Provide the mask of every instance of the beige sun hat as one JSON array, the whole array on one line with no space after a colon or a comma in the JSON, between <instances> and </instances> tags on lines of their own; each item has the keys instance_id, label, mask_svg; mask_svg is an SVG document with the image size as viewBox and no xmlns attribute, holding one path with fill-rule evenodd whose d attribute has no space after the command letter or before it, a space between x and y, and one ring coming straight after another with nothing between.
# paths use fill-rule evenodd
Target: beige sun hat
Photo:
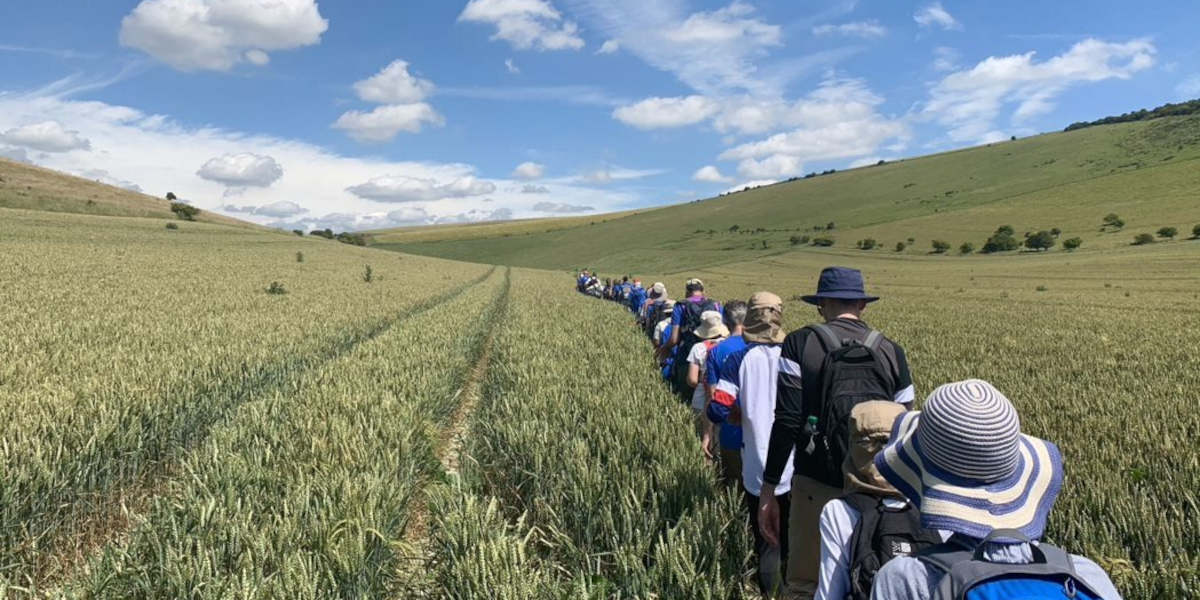
<instances>
[{"instance_id":1,"label":"beige sun hat","mask_svg":"<svg viewBox=\"0 0 1200 600\"><path fill-rule=\"evenodd\" d=\"M700 319L702 324L694 330L695 335L703 340L728 337L730 333L726 325L724 324L722 314L718 311L710 311L702 312Z\"/></svg>"},{"instance_id":2,"label":"beige sun hat","mask_svg":"<svg viewBox=\"0 0 1200 600\"><path fill-rule=\"evenodd\" d=\"M756 343L778 344L782 343L786 335L782 329L782 311L783 305L780 297L770 292L762 291L754 294L750 299L746 316L743 325L743 337L747 342Z\"/></svg>"},{"instance_id":3,"label":"beige sun hat","mask_svg":"<svg viewBox=\"0 0 1200 600\"><path fill-rule=\"evenodd\" d=\"M656 282L652 285L650 295L655 298L662 297L666 295L666 289L665 285L661 282Z\"/></svg>"}]
</instances>

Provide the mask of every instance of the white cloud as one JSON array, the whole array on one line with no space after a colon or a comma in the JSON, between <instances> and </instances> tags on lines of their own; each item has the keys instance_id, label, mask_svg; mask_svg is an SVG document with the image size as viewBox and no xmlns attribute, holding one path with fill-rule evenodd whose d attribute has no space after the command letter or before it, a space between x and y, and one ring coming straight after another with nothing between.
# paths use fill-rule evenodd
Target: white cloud
<instances>
[{"instance_id":1,"label":"white cloud","mask_svg":"<svg viewBox=\"0 0 1200 600\"><path fill-rule=\"evenodd\" d=\"M949 47L941 46L934 49L935 58L932 66L935 71L952 71L959 68L958 62L960 59L960 54L956 49Z\"/></svg>"},{"instance_id":2,"label":"white cloud","mask_svg":"<svg viewBox=\"0 0 1200 600\"><path fill-rule=\"evenodd\" d=\"M755 180L747 181L739 185L730 188L724 191L723 193L741 192L748 188L752 189L778 183L778 180L774 179L762 179L760 180Z\"/></svg>"},{"instance_id":3,"label":"white cloud","mask_svg":"<svg viewBox=\"0 0 1200 600\"><path fill-rule=\"evenodd\" d=\"M542 185L530 184L524 184L521 189L521 193L526 194L547 194L551 192L548 187Z\"/></svg>"},{"instance_id":4,"label":"white cloud","mask_svg":"<svg viewBox=\"0 0 1200 600\"><path fill-rule=\"evenodd\" d=\"M754 8L745 2L735 1L727 7L709 12L700 12L692 14L678 26L664 32L665 39L682 44L719 44L744 41L753 39L762 45L776 45L780 43L781 35L781 28L747 16L754 12Z\"/></svg>"},{"instance_id":5,"label":"white cloud","mask_svg":"<svg viewBox=\"0 0 1200 600\"><path fill-rule=\"evenodd\" d=\"M514 63L513 59L509 58L504 61L504 63L507 71L511 74L520 74L520 70Z\"/></svg>"},{"instance_id":6,"label":"white cloud","mask_svg":"<svg viewBox=\"0 0 1200 600\"><path fill-rule=\"evenodd\" d=\"M884 101L858 80L827 80L807 96L793 103L785 103L757 116L759 122L741 115L742 121L718 122L718 127L740 127L748 131L751 125L780 124L796 128L789 131L778 133L763 140L742 144L729 149L720 155L721 160L739 160L739 173L751 178L782 177L799 174L805 161L860 157L873 154L886 142L896 140L899 145L907 139L908 129L902 120L886 118L876 109Z\"/></svg>"},{"instance_id":7,"label":"white cloud","mask_svg":"<svg viewBox=\"0 0 1200 600\"><path fill-rule=\"evenodd\" d=\"M563 20L562 16L548 0L471 0L458 17L458 21L492 24L497 28L491 39L508 41L514 48L524 50L535 49L540 51L572 49L577 50L583 47L584 43L574 22Z\"/></svg>"},{"instance_id":8,"label":"white cloud","mask_svg":"<svg viewBox=\"0 0 1200 600\"><path fill-rule=\"evenodd\" d=\"M1200 74L1194 74L1180 82L1176 87L1177 94L1183 99L1191 100L1200 97Z\"/></svg>"},{"instance_id":9,"label":"white cloud","mask_svg":"<svg viewBox=\"0 0 1200 600\"><path fill-rule=\"evenodd\" d=\"M434 223L467 223L510 220L514 218L515 214L513 210L505 207L490 210L482 209L472 209L455 215L437 218Z\"/></svg>"},{"instance_id":10,"label":"white cloud","mask_svg":"<svg viewBox=\"0 0 1200 600\"><path fill-rule=\"evenodd\" d=\"M102 169L89 169L74 173L80 177L139 193L143 192L142 188L138 185L132 182L114 177L109 173Z\"/></svg>"},{"instance_id":11,"label":"white cloud","mask_svg":"<svg viewBox=\"0 0 1200 600\"><path fill-rule=\"evenodd\" d=\"M293 217L308 212L307 210L296 203L291 201L282 200L273 203L261 206L245 206L225 205L218 208L225 212L240 213L279 218Z\"/></svg>"},{"instance_id":12,"label":"white cloud","mask_svg":"<svg viewBox=\"0 0 1200 600\"><path fill-rule=\"evenodd\" d=\"M543 177L545 172L545 166L541 164L533 162L524 162L516 167L511 175L517 179L530 180L539 179Z\"/></svg>"},{"instance_id":13,"label":"white cloud","mask_svg":"<svg viewBox=\"0 0 1200 600\"><path fill-rule=\"evenodd\" d=\"M913 17L916 23L925 28L937 26L945 30L957 30L962 29L962 25L945 9L939 1L924 6L914 13Z\"/></svg>"},{"instance_id":14,"label":"white cloud","mask_svg":"<svg viewBox=\"0 0 1200 600\"><path fill-rule=\"evenodd\" d=\"M199 177L220 183L233 188L256 187L268 187L283 176L283 169L273 157L243 152L234 154L227 154L212 158L205 162L196 173Z\"/></svg>"},{"instance_id":15,"label":"white cloud","mask_svg":"<svg viewBox=\"0 0 1200 600\"><path fill-rule=\"evenodd\" d=\"M618 40L611 39L604 42L602 46L597 50L596 54L604 55L609 54L614 54L620 50L620 44Z\"/></svg>"},{"instance_id":16,"label":"white cloud","mask_svg":"<svg viewBox=\"0 0 1200 600\"><path fill-rule=\"evenodd\" d=\"M361 142L386 142L391 140L402 131L410 133L419 133L424 125L440 126L444 125L444 118L427 103L408 104L379 106L369 112L349 111L341 115L332 127L345 131L352 138Z\"/></svg>"},{"instance_id":17,"label":"white cloud","mask_svg":"<svg viewBox=\"0 0 1200 600\"><path fill-rule=\"evenodd\" d=\"M579 175L563 179L562 181L568 183L581 183L597 185L607 185L619 181L639 179L662 174L665 170L659 169L633 169L607 166L596 170Z\"/></svg>"},{"instance_id":18,"label":"white cloud","mask_svg":"<svg viewBox=\"0 0 1200 600\"><path fill-rule=\"evenodd\" d=\"M44 152L58 153L76 150L90 150L91 146L90 141L80 135L78 131L68 130L58 121L47 120L9 129L0 135L0 140L10 144Z\"/></svg>"},{"instance_id":19,"label":"white cloud","mask_svg":"<svg viewBox=\"0 0 1200 600\"><path fill-rule=\"evenodd\" d=\"M582 205L575 205L566 203L544 202L539 202L533 206L533 210L546 213L557 214L568 214L583 213L595 210L594 207Z\"/></svg>"},{"instance_id":20,"label":"white cloud","mask_svg":"<svg viewBox=\"0 0 1200 600\"><path fill-rule=\"evenodd\" d=\"M0 157L2 157L13 161L25 163L31 163L27 151L22 148L0 146Z\"/></svg>"},{"instance_id":21,"label":"white cloud","mask_svg":"<svg viewBox=\"0 0 1200 600\"><path fill-rule=\"evenodd\" d=\"M445 96L487 100L526 102L557 102L585 106L615 107L627 104L630 100L611 95L602 88L588 85L560 85L556 86L523 86L442 88L438 90L439 96Z\"/></svg>"},{"instance_id":22,"label":"white cloud","mask_svg":"<svg viewBox=\"0 0 1200 600\"><path fill-rule=\"evenodd\" d=\"M715 183L729 183L732 179L721 174L719 170L716 166L709 165L700 168L693 174L692 179L696 181Z\"/></svg>"},{"instance_id":23,"label":"white cloud","mask_svg":"<svg viewBox=\"0 0 1200 600\"><path fill-rule=\"evenodd\" d=\"M884 37L887 33L887 29L877 21L873 20L867 21L851 22L838 25L828 24L813 27L812 33L817 36L840 35L868 38Z\"/></svg>"},{"instance_id":24,"label":"white cloud","mask_svg":"<svg viewBox=\"0 0 1200 600\"><path fill-rule=\"evenodd\" d=\"M448 198L460 198L490 194L496 191L496 186L491 182L480 180L472 176L465 176L444 184L434 179L418 178L395 175L387 175L373 178L364 183L348 187L347 191L362 198L383 202L409 202L438 200Z\"/></svg>"},{"instance_id":25,"label":"white cloud","mask_svg":"<svg viewBox=\"0 0 1200 600\"><path fill-rule=\"evenodd\" d=\"M403 60L395 60L370 78L356 82L353 87L358 97L365 101L381 104L413 104L421 102L434 91L433 83L410 74L408 69L409 63Z\"/></svg>"},{"instance_id":26,"label":"white cloud","mask_svg":"<svg viewBox=\"0 0 1200 600\"><path fill-rule=\"evenodd\" d=\"M175 68L183 71L210 70L227 71L243 59L260 66L269 60L268 51L286 50L319 43L321 34L326 31L329 22L321 17L315 0L143 0L122 21L119 37L122 45L139 49Z\"/></svg>"},{"instance_id":27,"label":"white cloud","mask_svg":"<svg viewBox=\"0 0 1200 600\"><path fill-rule=\"evenodd\" d=\"M985 142L1009 137L996 129L996 122L1005 106L1016 105L1011 118L1015 125L1054 109L1056 97L1074 85L1111 79L1127 79L1153 65L1156 49L1149 40L1138 40L1122 43L1112 43L1088 39L1077 43L1064 53L1037 63L1034 52L1001 57L989 57L971 68L949 74L932 88L930 98L921 111L922 116L948 127L950 140Z\"/></svg>"},{"instance_id":28,"label":"white cloud","mask_svg":"<svg viewBox=\"0 0 1200 600\"><path fill-rule=\"evenodd\" d=\"M719 109L719 103L703 96L693 95L692 96L668 98L656 97L646 99L634 104L617 108L612 114L615 119L631 126L641 129L669 128L696 124L713 116Z\"/></svg>"}]
</instances>

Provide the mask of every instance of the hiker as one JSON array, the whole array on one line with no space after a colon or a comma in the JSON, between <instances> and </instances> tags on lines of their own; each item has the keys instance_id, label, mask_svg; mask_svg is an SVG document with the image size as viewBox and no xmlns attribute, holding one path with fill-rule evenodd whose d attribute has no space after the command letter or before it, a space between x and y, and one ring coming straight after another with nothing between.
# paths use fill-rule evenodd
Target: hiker
<instances>
[{"instance_id":1,"label":"hiker","mask_svg":"<svg viewBox=\"0 0 1200 600\"><path fill-rule=\"evenodd\" d=\"M636 316L645 301L647 296L646 291L643 287L640 279L635 278L631 285L626 304L630 311Z\"/></svg>"},{"instance_id":2,"label":"hiker","mask_svg":"<svg viewBox=\"0 0 1200 600\"><path fill-rule=\"evenodd\" d=\"M897 556L906 556L943 542L950 534L923 528L917 508L881 476L874 463L874 457L888 442L895 418L906 411L900 403L876 400L859 403L852 409L849 422L850 448L843 465L846 494L825 504L819 519L820 541L820 566L816 600L869 600L874 579L880 567Z\"/></svg>"},{"instance_id":3,"label":"hiker","mask_svg":"<svg viewBox=\"0 0 1200 600\"><path fill-rule=\"evenodd\" d=\"M656 348L660 348L663 344L665 339L669 339L671 323L670 315L674 308L675 304L674 300L666 299L661 302L660 308L658 312L664 316L655 323L653 330L653 341ZM664 359L660 358L660 362Z\"/></svg>"},{"instance_id":4,"label":"hiker","mask_svg":"<svg viewBox=\"0 0 1200 600\"><path fill-rule=\"evenodd\" d=\"M1020 418L1010 401L990 383L980 380L967 380L939 386L926 400L922 411L904 412L894 422L890 443L873 459L881 475L919 508L923 526L954 532L949 541L909 557L898 557L885 564L875 577L872 598L883 600L927 600L931 598L1060 598L1117 600L1121 598L1106 572L1093 561L1038 542L1062 485L1063 469L1059 449L1052 443L1020 433Z\"/></svg>"},{"instance_id":5,"label":"hiker","mask_svg":"<svg viewBox=\"0 0 1200 600\"><path fill-rule=\"evenodd\" d=\"M668 298L665 286L662 282L656 282L650 289L646 299L639 311L639 317L648 336L653 338L654 329L660 319L657 312Z\"/></svg>"},{"instance_id":6,"label":"hiker","mask_svg":"<svg viewBox=\"0 0 1200 600\"><path fill-rule=\"evenodd\" d=\"M671 317L672 331L669 339L660 350L663 354L673 353L676 358L673 376L670 383L683 401L689 401L695 389L687 384L687 367L686 359L693 345L699 341L693 333L700 323L700 315L706 311L721 311L720 304L704 296L704 286L701 280L693 278L688 280L685 285L687 297L676 303Z\"/></svg>"},{"instance_id":7,"label":"hiker","mask_svg":"<svg viewBox=\"0 0 1200 600\"><path fill-rule=\"evenodd\" d=\"M791 470L791 459L785 464L784 479L780 486L763 486L763 469L767 453L768 440L774 419L780 351L784 336L782 329L782 300L771 292L758 292L751 297L744 323L743 337L748 347L727 358L728 374L724 367L710 406L710 418L718 422L728 421L741 424L744 444L742 454L742 478L745 505L755 540L754 551L757 561L757 580L761 592L769 598L779 590L788 560L787 524L783 523L782 544L771 542L764 537L759 522L760 494L771 494L774 505L786 508L790 505L788 476Z\"/></svg>"},{"instance_id":8,"label":"hiker","mask_svg":"<svg viewBox=\"0 0 1200 600\"><path fill-rule=\"evenodd\" d=\"M692 332L700 340L693 345L687 357L687 384L694 389L691 404L697 437L702 441L711 439L712 425L704 414L709 396L709 388L706 377L707 360L710 350L730 335L730 331L725 324L721 313L716 311L705 311L701 316L701 324ZM707 445L702 447L707 457L712 458Z\"/></svg>"},{"instance_id":9,"label":"hiker","mask_svg":"<svg viewBox=\"0 0 1200 600\"><path fill-rule=\"evenodd\" d=\"M817 306L824 323L806 326L789 334L782 346L777 405L763 480L768 491L786 480L785 468L794 466L790 511L774 504L770 493L763 493L759 519L764 527L763 535L773 543L782 543L781 521L788 521L790 558L788 587L790 595L806 600L815 596L820 562L819 516L826 503L842 495L844 484L842 465L847 454L849 416L854 404L869 400L890 400L906 405L913 400L914 390L904 349L872 329L861 319L867 304L879 299L865 293L861 271L833 266L822 271L815 294L801 297L804 302Z\"/></svg>"},{"instance_id":10,"label":"hiker","mask_svg":"<svg viewBox=\"0 0 1200 600\"><path fill-rule=\"evenodd\" d=\"M705 413L710 422L719 427L718 440L719 452L713 453L713 439L702 439L702 447L709 458L716 454L721 466L721 482L727 486L732 486L740 482L742 469L741 453L742 445L742 434L740 424L733 424L726 420L718 421L713 418L712 399L726 364L730 356L746 348L746 343L743 337L743 325L747 311L747 305L744 301L736 300L725 303L723 319L730 335L708 352L705 374L705 379L709 392Z\"/></svg>"}]
</instances>

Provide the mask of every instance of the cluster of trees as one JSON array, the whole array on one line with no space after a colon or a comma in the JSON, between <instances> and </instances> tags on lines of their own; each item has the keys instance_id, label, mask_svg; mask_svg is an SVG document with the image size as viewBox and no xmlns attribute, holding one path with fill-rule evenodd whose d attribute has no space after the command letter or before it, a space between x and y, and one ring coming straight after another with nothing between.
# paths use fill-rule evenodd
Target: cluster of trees
<instances>
[{"instance_id":1,"label":"cluster of trees","mask_svg":"<svg viewBox=\"0 0 1200 600\"><path fill-rule=\"evenodd\" d=\"M1180 234L1176 227L1164 226L1157 230L1156 235L1160 238L1168 240L1172 240ZM1136 234L1132 245L1141 245L1150 244L1155 242L1155 236L1149 233ZM1193 226L1191 239L1196 240L1200 240L1200 224Z\"/></svg>"},{"instance_id":2,"label":"cluster of trees","mask_svg":"<svg viewBox=\"0 0 1200 600\"><path fill-rule=\"evenodd\" d=\"M171 202L170 209L177 217L183 220L192 221L201 213L201 210L189 204L182 202Z\"/></svg>"},{"instance_id":3,"label":"cluster of trees","mask_svg":"<svg viewBox=\"0 0 1200 600\"><path fill-rule=\"evenodd\" d=\"M873 250L877 245L877 241L872 238L868 238L860 240L856 243L856 248L863 250Z\"/></svg>"},{"instance_id":4,"label":"cluster of trees","mask_svg":"<svg viewBox=\"0 0 1200 600\"><path fill-rule=\"evenodd\" d=\"M1200 99L1178 103L1168 103L1150 110L1143 109L1116 116L1110 116L1093 121L1085 122L1075 122L1066 127L1065 132L1099 125L1155 119L1170 116L1188 115L1200 113Z\"/></svg>"},{"instance_id":5,"label":"cluster of trees","mask_svg":"<svg viewBox=\"0 0 1200 600\"><path fill-rule=\"evenodd\" d=\"M359 246L367 246L367 237L360 233L355 233L343 232L335 234L330 227L322 230L313 230L309 232L310 235L338 241L347 244Z\"/></svg>"}]
</instances>

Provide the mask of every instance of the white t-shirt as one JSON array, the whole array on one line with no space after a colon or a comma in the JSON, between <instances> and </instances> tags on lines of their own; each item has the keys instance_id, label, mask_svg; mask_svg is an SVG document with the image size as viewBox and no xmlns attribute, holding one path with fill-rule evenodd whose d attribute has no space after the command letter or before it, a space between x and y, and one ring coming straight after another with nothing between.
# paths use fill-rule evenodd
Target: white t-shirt
<instances>
[{"instance_id":1,"label":"white t-shirt","mask_svg":"<svg viewBox=\"0 0 1200 600\"><path fill-rule=\"evenodd\" d=\"M761 492L762 481L775 412L777 384L781 347L777 345L757 345L748 350L740 366L736 394L741 405L743 437L743 484L750 493L756 496ZM775 490L776 496L789 492L793 473L794 451L789 456L779 484Z\"/></svg>"},{"instance_id":2,"label":"white t-shirt","mask_svg":"<svg viewBox=\"0 0 1200 600\"><path fill-rule=\"evenodd\" d=\"M845 599L850 588L849 561L853 550L851 546L853 532L861 517L860 513L841 498L830 501L824 506L819 519L820 543L821 551L818 587L813 600L840 600ZM884 505L889 508L896 509L904 508L908 503L905 499L884 498ZM950 537L951 532L938 531L944 541Z\"/></svg>"},{"instance_id":3,"label":"white t-shirt","mask_svg":"<svg viewBox=\"0 0 1200 600\"><path fill-rule=\"evenodd\" d=\"M663 342L662 337L665 330L670 324L670 318L667 318L660 321L656 324L654 332L654 341L656 345L662 345Z\"/></svg>"},{"instance_id":4,"label":"white t-shirt","mask_svg":"<svg viewBox=\"0 0 1200 600\"><path fill-rule=\"evenodd\" d=\"M687 362L698 366L699 370L698 384L695 389L692 398L692 408L695 410L703 410L707 402L707 389L705 385L706 363L708 351L706 341L701 341L692 346ZM708 340L709 343L719 342L722 338L714 340Z\"/></svg>"}]
</instances>

